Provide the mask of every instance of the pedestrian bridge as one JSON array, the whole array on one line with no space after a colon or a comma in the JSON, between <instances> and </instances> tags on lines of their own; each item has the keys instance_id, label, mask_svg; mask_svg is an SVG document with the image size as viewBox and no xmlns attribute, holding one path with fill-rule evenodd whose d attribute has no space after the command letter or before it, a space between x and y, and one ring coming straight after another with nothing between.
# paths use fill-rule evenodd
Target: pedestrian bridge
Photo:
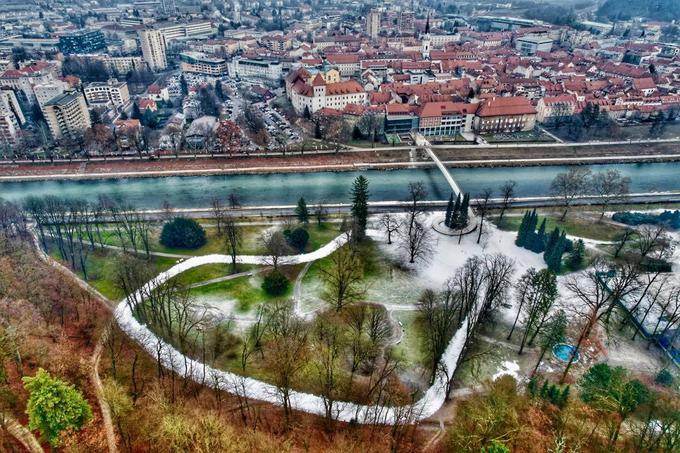
<instances>
[{"instance_id":1,"label":"pedestrian bridge","mask_svg":"<svg viewBox=\"0 0 680 453\"><path fill-rule=\"evenodd\" d=\"M433 160L444 176L447 182L450 186L454 194L454 198L461 194L462 197L462 192L460 188L447 169L433 151L430 143L420 134L414 134L414 140L416 145L420 146L424 148L431 159Z\"/></svg>"}]
</instances>

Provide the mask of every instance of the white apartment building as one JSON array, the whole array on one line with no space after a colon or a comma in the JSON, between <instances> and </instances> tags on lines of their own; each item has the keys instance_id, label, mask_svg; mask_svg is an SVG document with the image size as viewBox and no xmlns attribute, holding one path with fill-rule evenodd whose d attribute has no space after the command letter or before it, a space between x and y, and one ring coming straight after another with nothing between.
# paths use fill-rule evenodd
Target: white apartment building
<instances>
[{"instance_id":1,"label":"white apartment building","mask_svg":"<svg viewBox=\"0 0 680 453\"><path fill-rule=\"evenodd\" d=\"M171 23L167 24L156 24L155 27L158 31L162 32L167 42L174 40L177 40L193 38L206 38L214 34L214 30L210 21L199 21L195 22L176 24Z\"/></svg>"},{"instance_id":2,"label":"white apartment building","mask_svg":"<svg viewBox=\"0 0 680 453\"><path fill-rule=\"evenodd\" d=\"M166 48L167 48L165 35L159 30L148 29L150 30L141 30L139 33L142 51L144 60L152 71L163 70L167 68Z\"/></svg>"},{"instance_id":3,"label":"white apartment building","mask_svg":"<svg viewBox=\"0 0 680 453\"><path fill-rule=\"evenodd\" d=\"M50 100L61 94L66 91L70 87L68 83L60 80L54 80L52 81L34 86L33 89L37 103L41 109Z\"/></svg>"},{"instance_id":4,"label":"white apartment building","mask_svg":"<svg viewBox=\"0 0 680 453\"><path fill-rule=\"evenodd\" d=\"M111 79L106 82L94 82L85 87L84 92L88 105L99 104L105 104L110 102L116 107L120 107L128 103L130 98L127 83L123 81L121 83L116 79Z\"/></svg>"},{"instance_id":5,"label":"white apartment building","mask_svg":"<svg viewBox=\"0 0 680 453\"><path fill-rule=\"evenodd\" d=\"M182 72L201 74L213 77L221 77L228 74L228 67L227 63L224 59L211 57L199 52L184 52L180 54L180 68Z\"/></svg>"},{"instance_id":6,"label":"white apartment building","mask_svg":"<svg viewBox=\"0 0 680 453\"><path fill-rule=\"evenodd\" d=\"M123 75L133 71L144 69L145 65L144 61L142 57L134 56L116 57L106 56L104 59L104 63L108 70Z\"/></svg>"},{"instance_id":7,"label":"white apartment building","mask_svg":"<svg viewBox=\"0 0 680 453\"><path fill-rule=\"evenodd\" d=\"M70 90L47 102L43 108L43 113L52 136L56 140L68 137L74 139L80 137L84 134L85 130L91 127L91 120L84 96L76 90Z\"/></svg>"},{"instance_id":8,"label":"white apartment building","mask_svg":"<svg viewBox=\"0 0 680 453\"><path fill-rule=\"evenodd\" d=\"M380 11L376 10L371 10L368 14L366 20L366 32L368 36L372 39L377 39L378 35L379 35L381 19L381 15Z\"/></svg>"},{"instance_id":9,"label":"white apartment building","mask_svg":"<svg viewBox=\"0 0 680 453\"><path fill-rule=\"evenodd\" d=\"M229 76L232 77L246 78L244 79L253 78L262 79L274 82L280 80L282 77L282 66L279 61L254 59L234 58L228 65Z\"/></svg>"},{"instance_id":10,"label":"white apartment building","mask_svg":"<svg viewBox=\"0 0 680 453\"><path fill-rule=\"evenodd\" d=\"M0 90L0 144L15 144L19 136L20 128L25 121L21 108L14 92L7 89L5 90Z\"/></svg>"}]
</instances>

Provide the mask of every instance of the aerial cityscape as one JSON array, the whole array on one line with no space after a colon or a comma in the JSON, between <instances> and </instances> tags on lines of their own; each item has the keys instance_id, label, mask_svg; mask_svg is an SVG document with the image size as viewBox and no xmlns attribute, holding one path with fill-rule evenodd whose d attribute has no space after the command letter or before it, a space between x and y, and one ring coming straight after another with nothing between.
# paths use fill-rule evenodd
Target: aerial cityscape
<instances>
[{"instance_id":1,"label":"aerial cityscape","mask_svg":"<svg viewBox=\"0 0 680 453\"><path fill-rule=\"evenodd\" d=\"M240 0L3 0L0 4L0 452L386 452L481 453L680 452L680 0L271 0L247 2Z\"/></svg>"}]
</instances>

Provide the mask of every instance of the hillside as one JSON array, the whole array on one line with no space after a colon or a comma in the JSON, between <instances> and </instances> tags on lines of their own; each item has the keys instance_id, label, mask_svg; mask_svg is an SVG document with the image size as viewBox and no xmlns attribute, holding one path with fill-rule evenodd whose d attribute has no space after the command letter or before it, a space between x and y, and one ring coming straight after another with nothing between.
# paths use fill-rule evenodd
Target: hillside
<instances>
[{"instance_id":1,"label":"hillside","mask_svg":"<svg viewBox=\"0 0 680 453\"><path fill-rule=\"evenodd\" d=\"M680 19L680 0L656 0L642 1L616 0L606 0L600 7L597 12L598 17L607 18L613 20L625 20L634 17L643 17L653 20L668 21Z\"/></svg>"}]
</instances>

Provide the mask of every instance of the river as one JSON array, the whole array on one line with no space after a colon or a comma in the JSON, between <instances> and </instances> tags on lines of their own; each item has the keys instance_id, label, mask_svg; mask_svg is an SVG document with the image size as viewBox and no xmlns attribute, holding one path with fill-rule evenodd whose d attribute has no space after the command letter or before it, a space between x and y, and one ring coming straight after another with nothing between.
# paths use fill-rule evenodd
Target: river
<instances>
[{"instance_id":1,"label":"river","mask_svg":"<svg viewBox=\"0 0 680 453\"><path fill-rule=\"evenodd\" d=\"M178 208L193 208L208 207L213 196L224 200L232 192L236 193L243 206L293 205L301 195L310 203L325 202L330 203L347 202L352 180L361 173L368 178L372 201L392 201L405 199L408 182L421 181L426 185L429 200L446 200L451 192L442 174L435 168L418 168L420 169L374 170L347 172L330 172L163 177L153 178L126 178L122 179L0 182L0 197L8 200L19 201L30 195L51 195L92 200L103 194L143 209L160 208L165 201ZM555 175L566 170L565 166L543 166L535 167L451 168L451 174L463 190L475 195L487 187L493 188L497 197L499 185L510 178L517 182L516 195L520 197L543 196L549 195L551 182ZM680 162L665 163L592 165L591 170L619 169L623 175L631 178L631 193L680 191Z\"/></svg>"}]
</instances>

